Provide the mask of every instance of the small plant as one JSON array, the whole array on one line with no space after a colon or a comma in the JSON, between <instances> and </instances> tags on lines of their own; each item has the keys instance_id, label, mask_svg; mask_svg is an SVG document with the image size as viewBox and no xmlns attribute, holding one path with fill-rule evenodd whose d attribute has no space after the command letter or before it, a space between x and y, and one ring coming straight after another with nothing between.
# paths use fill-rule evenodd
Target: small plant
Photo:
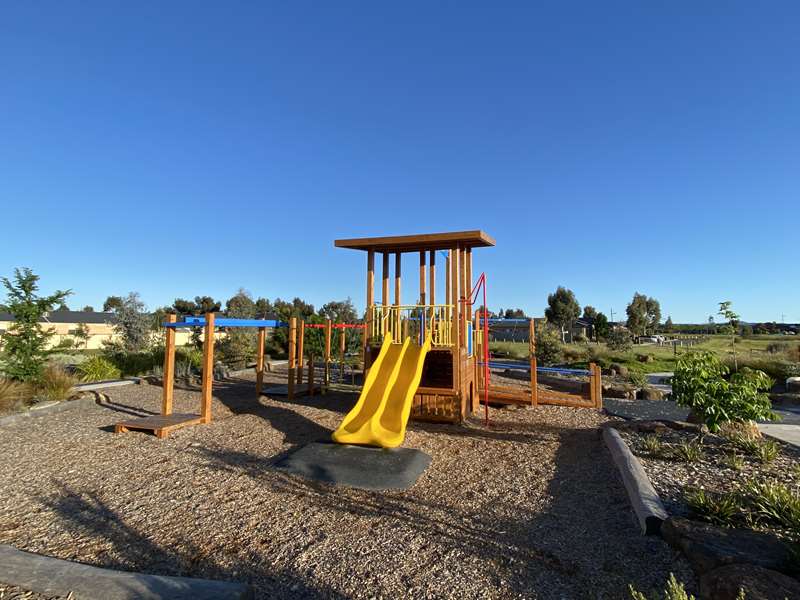
<instances>
[{"instance_id":1,"label":"small plant","mask_svg":"<svg viewBox=\"0 0 800 600\"><path fill-rule=\"evenodd\" d=\"M86 382L119 379L121 375L120 369L115 366L112 362L101 356L93 356L76 367L82 381Z\"/></svg>"},{"instance_id":2,"label":"small plant","mask_svg":"<svg viewBox=\"0 0 800 600\"><path fill-rule=\"evenodd\" d=\"M30 399L30 389L28 385L20 382L8 379L0 379L0 413L5 412L12 412L16 410L26 401Z\"/></svg>"},{"instance_id":3,"label":"small plant","mask_svg":"<svg viewBox=\"0 0 800 600\"><path fill-rule=\"evenodd\" d=\"M187 379L192 378L194 374L193 365L189 362L184 360L176 361L175 368L175 377L178 378Z\"/></svg>"},{"instance_id":4,"label":"small plant","mask_svg":"<svg viewBox=\"0 0 800 600\"><path fill-rule=\"evenodd\" d=\"M65 370L63 365L52 363L47 365L37 383L37 395L47 400L60 401L68 399L72 394L74 385L77 383L77 379Z\"/></svg>"},{"instance_id":5,"label":"small plant","mask_svg":"<svg viewBox=\"0 0 800 600\"><path fill-rule=\"evenodd\" d=\"M742 456L732 452L725 459L725 464L730 468L734 470L739 471L744 467L744 460Z\"/></svg>"},{"instance_id":6,"label":"small plant","mask_svg":"<svg viewBox=\"0 0 800 600\"><path fill-rule=\"evenodd\" d=\"M736 433L729 436L728 439L729 443L746 454L751 456L755 456L760 445L760 441L756 438L745 435L741 433Z\"/></svg>"},{"instance_id":7,"label":"small plant","mask_svg":"<svg viewBox=\"0 0 800 600\"><path fill-rule=\"evenodd\" d=\"M796 533L800 532L800 494L783 484L774 480L760 482L752 479L743 487L743 493L750 504L751 513L756 519L776 522L792 530Z\"/></svg>"},{"instance_id":8,"label":"small plant","mask_svg":"<svg viewBox=\"0 0 800 600\"><path fill-rule=\"evenodd\" d=\"M692 462L692 463L700 461L704 455L702 444L697 441L692 441L690 442L683 442L677 445L675 449L675 456L680 459L686 462Z\"/></svg>"},{"instance_id":9,"label":"small plant","mask_svg":"<svg viewBox=\"0 0 800 600\"><path fill-rule=\"evenodd\" d=\"M644 451L648 454L654 456L660 456L663 452L663 445L661 441L657 435L649 435L644 437L642 444Z\"/></svg>"},{"instance_id":10,"label":"small plant","mask_svg":"<svg viewBox=\"0 0 800 600\"><path fill-rule=\"evenodd\" d=\"M742 509L740 498L735 494L720 494L718 495L706 492L703 488L690 491L687 495L686 500L688 505L696 515L705 520L718 525L730 526L736 516Z\"/></svg>"},{"instance_id":11,"label":"small plant","mask_svg":"<svg viewBox=\"0 0 800 600\"><path fill-rule=\"evenodd\" d=\"M695 600L694 596L686 592L684 584L676 580L675 575L671 573L666 587L663 591L663 600ZM648 600L647 596L637 590L631 585L629 585L629 591L632 600ZM742 595L736 600L743 600L744 596L742 591Z\"/></svg>"},{"instance_id":12,"label":"small plant","mask_svg":"<svg viewBox=\"0 0 800 600\"><path fill-rule=\"evenodd\" d=\"M770 440L765 440L759 444L755 452L755 456L761 463L766 464L771 463L778 455L780 451L780 447L777 442Z\"/></svg>"},{"instance_id":13,"label":"small plant","mask_svg":"<svg viewBox=\"0 0 800 600\"><path fill-rule=\"evenodd\" d=\"M637 387L642 388L646 387L648 382L646 377L643 373L636 371L630 371L628 375L628 379L630 383Z\"/></svg>"}]
</instances>

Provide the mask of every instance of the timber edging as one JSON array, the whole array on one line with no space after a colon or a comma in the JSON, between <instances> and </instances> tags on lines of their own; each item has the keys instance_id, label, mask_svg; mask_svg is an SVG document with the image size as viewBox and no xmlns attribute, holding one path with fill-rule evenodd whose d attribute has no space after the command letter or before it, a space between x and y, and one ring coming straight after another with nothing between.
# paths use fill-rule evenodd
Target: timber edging
<instances>
[{"instance_id":1,"label":"timber edging","mask_svg":"<svg viewBox=\"0 0 800 600\"><path fill-rule=\"evenodd\" d=\"M37 408L35 406L23 412L7 415L0 418L0 427L13 424L21 420L29 418L45 416L56 413L76 407L87 407L97 403L95 397L89 398L81 398L73 400L67 400L49 403Z\"/></svg>"},{"instance_id":2,"label":"timber edging","mask_svg":"<svg viewBox=\"0 0 800 600\"><path fill-rule=\"evenodd\" d=\"M608 425L603 428L603 438L615 463L618 468L631 503L644 535L660 535L661 525L669 516L637 457L633 455L629 448L618 432L613 426Z\"/></svg>"},{"instance_id":3,"label":"timber edging","mask_svg":"<svg viewBox=\"0 0 800 600\"><path fill-rule=\"evenodd\" d=\"M250 600L254 597L253 587L243 583L143 574L96 567L19 550L9 545L0 545L0 570L3 582L42 594L65 596L72 592L76 598L88 598L108 600Z\"/></svg>"}]
</instances>

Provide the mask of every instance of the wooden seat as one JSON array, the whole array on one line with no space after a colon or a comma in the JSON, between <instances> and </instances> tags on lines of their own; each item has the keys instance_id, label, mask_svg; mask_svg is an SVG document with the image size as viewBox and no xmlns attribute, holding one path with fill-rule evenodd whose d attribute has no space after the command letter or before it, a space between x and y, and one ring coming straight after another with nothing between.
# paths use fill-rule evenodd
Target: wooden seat
<instances>
[{"instance_id":1,"label":"wooden seat","mask_svg":"<svg viewBox=\"0 0 800 600\"><path fill-rule=\"evenodd\" d=\"M120 422L115 425L115 433L127 432L131 430L136 430L153 431L157 438L164 438L172 431L184 427L202 423L202 418L199 414L181 413L176 413L167 415L154 415L126 421Z\"/></svg>"}]
</instances>

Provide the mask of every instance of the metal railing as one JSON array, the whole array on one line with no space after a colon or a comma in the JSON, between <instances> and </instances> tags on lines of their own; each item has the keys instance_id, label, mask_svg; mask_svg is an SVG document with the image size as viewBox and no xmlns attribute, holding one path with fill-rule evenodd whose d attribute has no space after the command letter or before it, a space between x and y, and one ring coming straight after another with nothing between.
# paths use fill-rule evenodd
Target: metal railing
<instances>
[{"instance_id":1,"label":"metal railing","mask_svg":"<svg viewBox=\"0 0 800 600\"><path fill-rule=\"evenodd\" d=\"M373 339L382 339L385 335L390 335L393 343L402 343L406 338L412 337L421 344L430 334L432 347L453 347L452 331L453 305L374 305L371 317L370 334Z\"/></svg>"}]
</instances>

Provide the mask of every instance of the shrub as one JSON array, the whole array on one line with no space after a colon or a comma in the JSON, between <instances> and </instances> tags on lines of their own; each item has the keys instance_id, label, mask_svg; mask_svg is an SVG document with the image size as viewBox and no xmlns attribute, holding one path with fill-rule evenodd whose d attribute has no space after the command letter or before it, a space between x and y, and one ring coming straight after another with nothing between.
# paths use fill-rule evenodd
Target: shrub
<instances>
[{"instance_id":1,"label":"shrub","mask_svg":"<svg viewBox=\"0 0 800 600\"><path fill-rule=\"evenodd\" d=\"M765 373L745 368L727 378L729 371L712 352L688 352L679 358L672 383L673 396L678 404L689 407L708 427L710 431L717 432L722 424L727 421L742 421L778 418L771 410L771 405L768 395L763 392L771 387L772 382Z\"/></svg>"},{"instance_id":2,"label":"shrub","mask_svg":"<svg viewBox=\"0 0 800 600\"><path fill-rule=\"evenodd\" d=\"M751 515L758 520L772 521L790 529L796 533L800 532L800 496L794 491L785 485L776 481L763 481L751 480L743 487L743 492L750 507Z\"/></svg>"},{"instance_id":3,"label":"shrub","mask_svg":"<svg viewBox=\"0 0 800 600\"><path fill-rule=\"evenodd\" d=\"M628 374L628 381L635 386L641 388L646 387L648 382L646 375L640 372L636 371L630 371Z\"/></svg>"},{"instance_id":4,"label":"shrub","mask_svg":"<svg viewBox=\"0 0 800 600\"><path fill-rule=\"evenodd\" d=\"M80 376L81 381L87 382L119 379L121 375L120 369L110 361L102 356L97 355L90 358L77 366L76 369Z\"/></svg>"},{"instance_id":5,"label":"shrub","mask_svg":"<svg viewBox=\"0 0 800 600\"><path fill-rule=\"evenodd\" d=\"M661 441L657 435L648 435L643 438L642 446L645 452L650 455L655 456L661 456L663 451L663 445Z\"/></svg>"},{"instance_id":6,"label":"shrub","mask_svg":"<svg viewBox=\"0 0 800 600\"><path fill-rule=\"evenodd\" d=\"M583 361L586 357L587 354L584 348L577 348L573 346L568 346L563 346L562 352L562 356L563 360L570 363Z\"/></svg>"},{"instance_id":7,"label":"shrub","mask_svg":"<svg viewBox=\"0 0 800 600\"><path fill-rule=\"evenodd\" d=\"M77 379L67 371L62 365L52 363L47 365L37 383L36 387L37 395L47 400L60 401L68 399L72 394L74 385L77 383Z\"/></svg>"},{"instance_id":8,"label":"shrub","mask_svg":"<svg viewBox=\"0 0 800 600\"><path fill-rule=\"evenodd\" d=\"M625 331L621 329L614 329L608 334L606 342L609 348L615 351L626 351L631 349L632 345L630 335Z\"/></svg>"},{"instance_id":9,"label":"shrub","mask_svg":"<svg viewBox=\"0 0 800 600\"><path fill-rule=\"evenodd\" d=\"M19 409L26 401L30 400L31 393L30 386L18 381L7 379L0 379L0 413L5 412L12 412Z\"/></svg>"},{"instance_id":10,"label":"shrub","mask_svg":"<svg viewBox=\"0 0 800 600\"><path fill-rule=\"evenodd\" d=\"M725 526L731 526L735 518L742 510L741 499L735 494L730 493L726 494L714 494L707 492L703 489L697 489L689 492L686 497L687 504L696 515L701 518L712 523Z\"/></svg>"},{"instance_id":11,"label":"shrub","mask_svg":"<svg viewBox=\"0 0 800 600\"><path fill-rule=\"evenodd\" d=\"M189 364L191 368L199 372L202 368L203 352L197 348L191 347L184 347L176 350L176 360L181 360Z\"/></svg>"},{"instance_id":12,"label":"shrub","mask_svg":"<svg viewBox=\"0 0 800 600\"><path fill-rule=\"evenodd\" d=\"M667 583L667 586L663 592L663 600L695 600L694 596L686 592L684 584L677 581L674 574L670 573L669 579ZM629 585L629 590L632 600L648 600L647 596L637 590L631 585ZM744 596L742 596L736 600L743 600Z\"/></svg>"},{"instance_id":13,"label":"shrub","mask_svg":"<svg viewBox=\"0 0 800 600\"><path fill-rule=\"evenodd\" d=\"M535 334L536 342L536 355L537 361L540 366L545 366L555 364L562 360L563 346L561 342L560 336L554 328L549 326L544 326L537 329Z\"/></svg>"},{"instance_id":14,"label":"shrub","mask_svg":"<svg viewBox=\"0 0 800 600\"><path fill-rule=\"evenodd\" d=\"M738 368L746 367L754 370L758 370L762 371L772 378L783 383L788 377L800 376L800 364L788 360L780 355L774 356L764 356L758 357L738 356ZM729 359L726 363L730 369L732 361Z\"/></svg>"},{"instance_id":15,"label":"shrub","mask_svg":"<svg viewBox=\"0 0 800 600\"><path fill-rule=\"evenodd\" d=\"M744 461L743 457L733 452L725 458L725 464L732 469L737 471L741 470L744 466Z\"/></svg>"},{"instance_id":16,"label":"shrub","mask_svg":"<svg viewBox=\"0 0 800 600\"><path fill-rule=\"evenodd\" d=\"M774 440L765 440L758 445L755 454L756 458L762 463L767 464L773 461L778 455L780 451L779 445Z\"/></svg>"},{"instance_id":17,"label":"shrub","mask_svg":"<svg viewBox=\"0 0 800 600\"><path fill-rule=\"evenodd\" d=\"M698 462L704 455L704 451L702 445L695 441L690 442L684 442L676 446L675 451L675 456L680 459L686 462Z\"/></svg>"}]
</instances>

